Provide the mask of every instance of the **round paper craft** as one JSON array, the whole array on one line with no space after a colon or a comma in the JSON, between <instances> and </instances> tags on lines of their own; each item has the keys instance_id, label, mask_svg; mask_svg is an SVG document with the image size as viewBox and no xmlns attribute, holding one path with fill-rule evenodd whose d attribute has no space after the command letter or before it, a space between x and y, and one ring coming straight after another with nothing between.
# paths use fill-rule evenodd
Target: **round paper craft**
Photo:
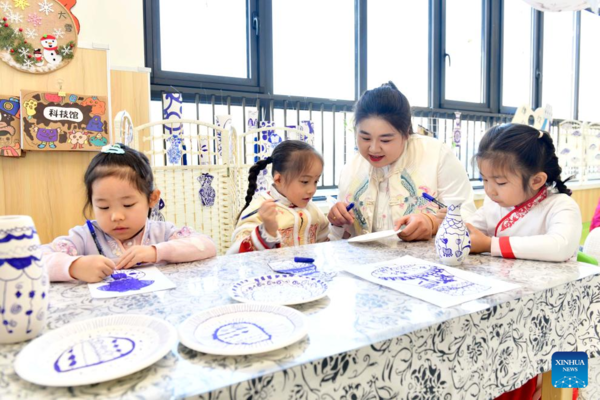
<instances>
[{"instance_id":1,"label":"round paper craft","mask_svg":"<svg viewBox=\"0 0 600 400\"><path fill-rule=\"evenodd\" d=\"M265 304L236 304L217 307L192 315L178 327L180 342L190 349L205 353L220 355L244 355L262 353L282 348L298 341L307 335L308 330L305 316L300 312L288 307Z\"/></svg>"},{"instance_id":2,"label":"round paper craft","mask_svg":"<svg viewBox=\"0 0 600 400\"><path fill-rule=\"evenodd\" d=\"M77 28L72 15L58 0L0 0L0 59L12 67L23 72L36 73L46 73L54 71L67 65L74 56L77 45Z\"/></svg>"},{"instance_id":3,"label":"round paper craft","mask_svg":"<svg viewBox=\"0 0 600 400\"><path fill-rule=\"evenodd\" d=\"M243 280L236 283L230 288L229 293L232 298L241 302L256 302L283 305L288 305L299 304L314 301L325 296L328 288L327 284L320 280L313 278L303 276L283 274L277 274L273 275L267 275Z\"/></svg>"},{"instance_id":4,"label":"round paper craft","mask_svg":"<svg viewBox=\"0 0 600 400\"><path fill-rule=\"evenodd\" d=\"M177 344L177 332L173 326L161 319L142 315L120 315L103 317L72 323L47 333L28 344L17 356L14 366L16 373L23 379L42 386L65 387L98 383L122 377L138 371L154 363L164 357Z\"/></svg>"}]
</instances>

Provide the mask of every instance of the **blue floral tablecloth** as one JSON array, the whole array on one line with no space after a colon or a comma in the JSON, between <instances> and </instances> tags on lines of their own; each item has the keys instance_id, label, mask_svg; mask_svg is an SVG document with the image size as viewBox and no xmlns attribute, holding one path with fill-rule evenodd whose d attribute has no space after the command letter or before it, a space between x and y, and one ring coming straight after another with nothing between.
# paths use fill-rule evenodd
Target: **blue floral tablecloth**
<instances>
[{"instance_id":1,"label":"blue floral tablecloth","mask_svg":"<svg viewBox=\"0 0 600 400\"><path fill-rule=\"evenodd\" d=\"M320 268L338 272L331 282L328 297L317 301L294 307L306 314L310 325L308 337L284 349L253 356L225 357L198 353L179 344L172 352L154 365L131 375L105 383L69 388L45 388L20 380L12 366L15 356L24 344L4 345L0 354L0 398L125 398L148 399L170 398L229 399L491 399L522 384L539 373L549 370L553 352L579 350L595 356L600 349L600 337L596 328L600 323L600 275L591 275L600 270L573 262L560 264L471 256L462 267L476 273L519 284L519 289L443 309L392 290L357 278L340 270L344 265L372 263L407 255L438 262L431 242L409 243L388 240L383 243L353 245L343 241L263 252L221 257L203 262L166 266L162 271L178 285L174 290L106 300L91 299L86 285L73 283L52 284L48 328L53 329L71 322L104 315L128 313L152 315L166 320L176 326L193 313L216 306L233 303L226 291L235 281L271 272L267 263L291 260L294 256L313 257Z\"/></svg>"}]
</instances>

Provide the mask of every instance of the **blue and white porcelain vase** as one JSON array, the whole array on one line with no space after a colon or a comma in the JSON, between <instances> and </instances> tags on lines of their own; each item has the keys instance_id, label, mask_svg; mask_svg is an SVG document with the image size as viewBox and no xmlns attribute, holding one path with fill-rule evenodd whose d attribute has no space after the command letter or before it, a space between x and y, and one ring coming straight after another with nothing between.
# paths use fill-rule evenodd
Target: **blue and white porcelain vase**
<instances>
[{"instance_id":1,"label":"blue and white porcelain vase","mask_svg":"<svg viewBox=\"0 0 600 400\"><path fill-rule=\"evenodd\" d=\"M0 343L15 343L35 338L45 327L48 305L49 280L46 270L41 260L40 242L32 218L28 216L1 216L0 221L0 314L1 318L0 331Z\"/></svg>"},{"instance_id":2,"label":"blue and white porcelain vase","mask_svg":"<svg viewBox=\"0 0 600 400\"><path fill-rule=\"evenodd\" d=\"M448 208L447 214L443 222L440 226L436 235L435 244L438 255L443 264L451 266L456 266L462 264L470 252L471 244L469 233L463 221L461 213L461 204L455 205L451 204Z\"/></svg>"}]
</instances>

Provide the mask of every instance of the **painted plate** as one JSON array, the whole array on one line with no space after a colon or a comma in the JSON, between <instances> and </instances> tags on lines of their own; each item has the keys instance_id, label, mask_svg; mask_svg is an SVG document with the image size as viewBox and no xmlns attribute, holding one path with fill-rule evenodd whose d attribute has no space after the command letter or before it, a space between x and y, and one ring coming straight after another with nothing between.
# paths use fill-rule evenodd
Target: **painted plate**
<instances>
[{"instance_id":1,"label":"painted plate","mask_svg":"<svg viewBox=\"0 0 600 400\"><path fill-rule=\"evenodd\" d=\"M177 331L173 326L163 320L143 315L125 315L101 317L73 323L51 331L29 343L18 355L14 364L15 371L23 379L42 386L64 387L99 383L128 375L149 366L162 358L173 349L177 342Z\"/></svg>"},{"instance_id":2,"label":"painted plate","mask_svg":"<svg viewBox=\"0 0 600 400\"><path fill-rule=\"evenodd\" d=\"M383 231L375 232L354 237L347 240L351 243L356 243L369 242L378 240L396 235L401 231L389 230Z\"/></svg>"},{"instance_id":3,"label":"painted plate","mask_svg":"<svg viewBox=\"0 0 600 400\"><path fill-rule=\"evenodd\" d=\"M237 301L251 303L264 303L282 305L289 305L305 303L317 300L325 296L328 288L326 283L318 279L303 276L287 274L273 274L242 280L234 284L229 290L230 296Z\"/></svg>"},{"instance_id":4,"label":"painted plate","mask_svg":"<svg viewBox=\"0 0 600 400\"><path fill-rule=\"evenodd\" d=\"M262 353L282 348L298 341L307 335L308 330L305 316L300 312L289 307L267 304L249 303L251 304L236 304L217 307L194 314L181 324L178 329L181 343L193 350L209 354L224 355L245 355Z\"/></svg>"}]
</instances>

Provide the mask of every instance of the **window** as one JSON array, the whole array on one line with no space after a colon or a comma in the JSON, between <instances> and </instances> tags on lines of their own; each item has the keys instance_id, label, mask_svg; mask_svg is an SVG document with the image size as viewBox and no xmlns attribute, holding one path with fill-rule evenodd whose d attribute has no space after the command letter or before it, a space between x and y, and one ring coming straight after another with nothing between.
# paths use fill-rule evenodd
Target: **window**
<instances>
[{"instance_id":1,"label":"window","mask_svg":"<svg viewBox=\"0 0 600 400\"><path fill-rule=\"evenodd\" d=\"M579 100L579 110L578 119L583 121L600 122L600 101L597 99L600 94L600 81L598 71L598 67L600 64L600 53L598 50L598 40L600 37L600 17L594 14L587 12L582 12L581 17L581 46Z\"/></svg>"},{"instance_id":2,"label":"window","mask_svg":"<svg viewBox=\"0 0 600 400\"><path fill-rule=\"evenodd\" d=\"M291 2L287 0L272 0L273 35L273 89L276 94L323 98L352 100L355 96L354 19L354 0L306 0Z\"/></svg>"},{"instance_id":3,"label":"window","mask_svg":"<svg viewBox=\"0 0 600 400\"><path fill-rule=\"evenodd\" d=\"M146 0L146 25L153 29L146 29L146 65L152 68L152 84L170 87L223 88L258 91L258 41L252 16L256 14L256 0L230 0L226 1L212 0Z\"/></svg>"},{"instance_id":4,"label":"window","mask_svg":"<svg viewBox=\"0 0 600 400\"><path fill-rule=\"evenodd\" d=\"M484 77L486 53L484 43L483 0L445 0L445 36L444 85L445 93L443 99L471 103L483 103L485 98Z\"/></svg>"},{"instance_id":5,"label":"window","mask_svg":"<svg viewBox=\"0 0 600 400\"><path fill-rule=\"evenodd\" d=\"M368 1L367 19L367 31L368 70L367 82L368 88L373 88L391 80L406 96L412 106L427 107L429 103L428 92L429 62L428 58L429 50L429 6L427 1L402 0L393 2L385 1Z\"/></svg>"},{"instance_id":6,"label":"window","mask_svg":"<svg viewBox=\"0 0 600 400\"><path fill-rule=\"evenodd\" d=\"M163 70L207 75L249 78L248 74L246 10L245 0L205 0L201 1L189 0L160 0L161 37L161 64Z\"/></svg>"},{"instance_id":7,"label":"window","mask_svg":"<svg viewBox=\"0 0 600 400\"><path fill-rule=\"evenodd\" d=\"M553 119L567 119L572 118L573 110L573 98L574 32L574 12L545 12L544 17L543 60L542 99L542 105L549 104L553 107Z\"/></svg>"},{"instance_id":8,"label":"window","mask_svg":"<svg viewBox=\"0 0 600 400\"><path fill-rule=\"evenodd\" d=\"M509 107L518 107L525 103L531 106L531 87L532 67L531 63L532 21L532 8L522 0L504 0L503 7L503 30L502 43L503 53L502 76L502 105Z\"/></svg>"}]
</instances>

